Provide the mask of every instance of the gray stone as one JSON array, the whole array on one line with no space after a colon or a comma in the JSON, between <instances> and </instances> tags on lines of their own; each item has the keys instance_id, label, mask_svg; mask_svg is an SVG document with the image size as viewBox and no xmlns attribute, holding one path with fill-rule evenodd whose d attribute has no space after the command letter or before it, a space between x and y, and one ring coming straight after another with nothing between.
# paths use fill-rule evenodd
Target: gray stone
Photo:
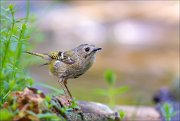
<instances>
[{"instance_id":1,"label":"gray stone","mask_svg":"<svg viewBox=\"0 0 180 121\"><path fill-rule=\"evenodd\" d=\"M61 109L65 107L70 107L70 101L66 98L63 96L57 96L52 98L52 103L55 104L55 105L52 110L54 112L59 116L64 119L70 121L120 121L119 114L117 112L113 112L109 107L105 105L100 103L90 102L81 101L77 101L79 108L70 108L73 110L68 110L64 112L58 109Z\"/></svg>"}]
</instances>

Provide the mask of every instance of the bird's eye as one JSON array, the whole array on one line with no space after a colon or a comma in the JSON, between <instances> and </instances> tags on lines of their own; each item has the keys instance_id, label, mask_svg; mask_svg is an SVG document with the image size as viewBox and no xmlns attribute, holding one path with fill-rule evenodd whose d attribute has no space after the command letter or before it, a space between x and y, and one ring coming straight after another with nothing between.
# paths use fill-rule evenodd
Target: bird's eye
<instances>
[{"instance_id":1,"label":"bird's eye","mask_svg":"<svg viewBox=\"0 0 180 121\"><path fill-rule=\"evenodd\" d=\"M89 52L90 48L88 47L84 49L86 50L84 51Z\"/></svg>"},{"instance_id":2,"label":"bird's eye","mask_svg":"<svg viewBox=\"0 0 180 121\"><path fill-rule=\"evenodd\" d=\"M61 56L62 52L59 51L58 54L58 56Z\"/></svg>"}]
</instances>

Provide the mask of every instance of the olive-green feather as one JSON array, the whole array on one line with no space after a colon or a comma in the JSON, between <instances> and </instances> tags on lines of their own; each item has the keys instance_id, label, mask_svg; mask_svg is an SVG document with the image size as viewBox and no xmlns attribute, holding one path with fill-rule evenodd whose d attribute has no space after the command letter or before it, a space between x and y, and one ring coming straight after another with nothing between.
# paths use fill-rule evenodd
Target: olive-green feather
<instances>
[{"instance_id":1,"label":"olive-green feather","mask_svg":"<svg viewBox=\"0 0 180 121\"><path fill-rule=\"evenodd\" d=\"M56 52L51 52L47 55L50 55L48 56L52 58L51 59L59 60L59 53L60 53L62 52L54 51Z\"/></svg>"}]
</instances>

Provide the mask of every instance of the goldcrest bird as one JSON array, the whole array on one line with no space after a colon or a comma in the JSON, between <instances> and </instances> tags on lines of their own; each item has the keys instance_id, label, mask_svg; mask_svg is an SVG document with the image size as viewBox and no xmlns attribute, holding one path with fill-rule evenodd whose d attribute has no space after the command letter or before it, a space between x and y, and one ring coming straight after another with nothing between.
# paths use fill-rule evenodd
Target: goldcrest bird
<instances>
[{"instance_id":1,"label":"goldcrest bird","mask_svg":"<svg viewBox=\"0 0 180 121\"><path fill-rule=\"evenodd\" d=\"M33 55L38 56L48 61L46 64L42 64L45 65L49 65L49 69L52 74L58 78L58 82L60 83L65 93L65 95L72 99L72 96L68 88L67 87L67 80L71 78L77 78L83 74L91 67L94 62L96 53L99 50L101 50L101 48L98 48L93 45L85 44L83 44L71 50L63 52L62 51L58 51L52 52L45 54L41 54L33 52L25 52Z\"/></svg>"}]
</instances>

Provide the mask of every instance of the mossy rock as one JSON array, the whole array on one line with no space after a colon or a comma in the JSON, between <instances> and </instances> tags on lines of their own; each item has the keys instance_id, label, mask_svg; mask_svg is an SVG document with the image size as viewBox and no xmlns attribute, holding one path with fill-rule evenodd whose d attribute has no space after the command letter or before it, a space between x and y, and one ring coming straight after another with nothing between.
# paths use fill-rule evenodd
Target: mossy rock
<instances>
[{"instance_id":1,"label":"mossy rock","mask_svg":"<svg viewBox=\"0 0 180 121\"><path fill-rule=\"evenodd\" d=\"M81 101L77 101L77 105L80 107L77 109L67 111L63 114L60 112L56 112L56 114L62 114L59 116L63 116L63 118L69 121L119 121L119 114L117 112L113 112L109 107L105 105L100 103L90 102ZM56 110L57 111L57 107L63 108L69 106L68 102L64 102L65 98L64 96L56 96L52 98L52 102L53 104L57 104L56 107L54 107Z\"/></svg>"},{"instance_id":2,"label":"mossy rock","mask_svg":"<svg viewBox=\"0 0 180 121\"><path fill-rule=\"evenodd\" d=\"M55 120L52 116L56 117L56 121L60 119L62 121L114 121L119 121L119 117L118 113L114 113L108 106L98 103L81 101L76 101L76 103L75 103L64 96L62 95L58 96L54 96L48 101L46 100L46 96L40 91L34 88L27 88L22 91L20 91L12 92L9 96L7 102L4 103L3 108L5 109L9 109L10 113L13 114L8 120L25 121L44 121L49 120L47 121Z\"/></svg>"}]
</instances>

